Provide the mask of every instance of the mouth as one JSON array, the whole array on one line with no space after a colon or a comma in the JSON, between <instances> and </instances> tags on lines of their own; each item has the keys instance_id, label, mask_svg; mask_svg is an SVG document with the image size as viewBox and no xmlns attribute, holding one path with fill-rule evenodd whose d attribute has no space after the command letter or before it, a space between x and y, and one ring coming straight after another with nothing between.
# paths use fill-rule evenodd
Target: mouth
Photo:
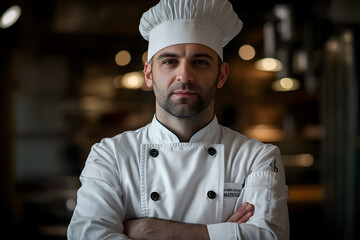
<instances>
[{"instance_id":1,"label":"mouth","mask_svg":"<svg viewBox=\"0 0 360 240\"><path fill-rule=\"evenodd\" d=\"M173 94L177 96L182 98L187 97L191 97L196 95L196 92L188 90L176 90L178 91L174 91Z\"/></svg>"}]
</instances>

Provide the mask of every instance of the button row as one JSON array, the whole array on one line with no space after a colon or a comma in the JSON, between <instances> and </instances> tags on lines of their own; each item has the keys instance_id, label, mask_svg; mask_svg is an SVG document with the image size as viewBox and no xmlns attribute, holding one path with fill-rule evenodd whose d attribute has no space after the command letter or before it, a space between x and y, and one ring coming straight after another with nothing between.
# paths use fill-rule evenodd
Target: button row
<instances>
[{"instance_id":1,"label":"button row","mask_svg":"<svg viewBox=\"0 0 360 240\"><path fill-rule=\"evenodd\" d=\"M156 149L151 149L149 152L150 156L155 158L156 157L159 155L159 151ZM208 154L211 156L215 155L217 152L215 148L211 147L209 148L208 149Z\"/></svg>"},{"instance_id":2,"label":"button row","mask_svg":"<svg viewBox=\"0 0 360 240\"><path fill-rule=\"evenodd\" d=\"M150 198L154 201L158 201L160 198L160 194L157 192L153 192L150 194ZM216 193L213 191L211 190L207 192L207 197L210 199L215 199L216 197Z\"/></svg>"}]
</instances>

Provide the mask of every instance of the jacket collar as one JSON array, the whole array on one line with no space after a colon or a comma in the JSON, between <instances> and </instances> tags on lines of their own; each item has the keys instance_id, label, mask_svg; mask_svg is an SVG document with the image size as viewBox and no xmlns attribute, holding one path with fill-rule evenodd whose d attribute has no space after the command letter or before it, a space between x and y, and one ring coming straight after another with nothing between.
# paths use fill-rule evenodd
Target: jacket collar
<instances>
[{"instance_id":1,"label":"jacket collar","mask_svg":"<svg viewBox=\"0 0 360 240\"><path fill-rule=\"evenodd\" d=\"M176 135L163 125L157 120L156 116L155 114L149 128L149 137L151 141L156 141L153 143L180 143L179 139ZM190 143L195 142L213 142L216 138L220 131L220 126L217 119L214 114L212 121L197 132L191 137L189 141Z\"/></svg>"}]
</instances>

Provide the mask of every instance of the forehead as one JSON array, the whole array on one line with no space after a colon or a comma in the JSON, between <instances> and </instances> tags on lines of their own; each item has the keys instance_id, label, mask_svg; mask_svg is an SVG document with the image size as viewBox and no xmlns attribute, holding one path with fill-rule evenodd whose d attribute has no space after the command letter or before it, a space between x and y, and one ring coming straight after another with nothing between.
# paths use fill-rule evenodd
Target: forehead
<instances>
[{"instance_id":1,"label":"forehead","mask_svg":"<svg viewBox=\"0 0 360 240\"><path fill-rule=\"evenodd\" d=\"M217 53L212 49L206 46L201 44L190 43L187 43L183 44L178 44L169 46L162 49L155 54L154 57L156 59L165 53L168 54L172 54L179 57L193 57L200 54L206 54L210 56L214 59L217 59Z\"/></svg>"}]
</instances>

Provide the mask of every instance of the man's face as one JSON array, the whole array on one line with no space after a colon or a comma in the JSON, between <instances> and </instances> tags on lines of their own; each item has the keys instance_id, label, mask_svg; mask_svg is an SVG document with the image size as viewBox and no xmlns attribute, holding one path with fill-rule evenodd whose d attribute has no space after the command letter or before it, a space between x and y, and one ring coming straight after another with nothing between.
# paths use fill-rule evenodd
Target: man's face
<instances>
[{"instance_id":1,"label":"man's face","mask_svg":"<svg viewBox=\"0 0 360 240\"><path fill-rule=\"evenodd\" d=\"M224 77L224 64L220 65L217 54L211 49L201 44L179 44L164 48L154 55L152 64L147 63L144 70L147 85L153 87L156 100L159 106L172 115L181 118L188 118L196 115L209 106L213 101L216 89L222 87L226 80L227 72Z\"/></svg>"}]
</instances>

